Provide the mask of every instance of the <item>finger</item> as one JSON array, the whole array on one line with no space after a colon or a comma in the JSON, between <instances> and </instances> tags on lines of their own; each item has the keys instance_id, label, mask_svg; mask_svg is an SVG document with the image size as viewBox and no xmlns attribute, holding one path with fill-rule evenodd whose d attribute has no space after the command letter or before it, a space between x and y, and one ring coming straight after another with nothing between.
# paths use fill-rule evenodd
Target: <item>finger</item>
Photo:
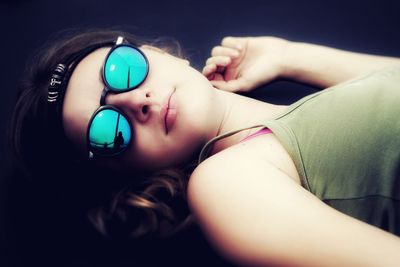
<instances>
[{"instance_id":1,"label":"finger","mask_svg":"<svg viewBox=\"0 0 400 267\"><path fill-rule=\"evenodd\" d=\"M215 57L211 57L206 60L206 65L213 64L217 65L218 66L226 66L231 63L231 58L226 56L213 56Z\"/></svg>"},{"instance_id":2,"label":"finger","mask_svg":"<svg viewBox=\"0 0 400 267\"><path fill-rule=\"evenodd\" d=\"M223 38L221 43L222 45L222 46L231 48L233 49L242 50L244 47L246 40L245 38L235 37L230 36Z\"/></svg>"},{"instance_id":3,"label":"finger","mask_svg":"<svg viewBox=\"0 0 400 267\"><path fill-rule=\"evenodd\" d=\"M213 57L216 56L225 56L229 57L236 58L240 55L240 52L238 50L228 47L217 46L212 49L211 54Z\"/></svg>"},{"instance_id":4,"label":"finger","mask_svg":"<svg viewBox=\"0 0 400 267\"><path fill-rule=\"evenodd\" d=\"M213 75L213 79L209 80L212 81L224 81L224 76L221 74L216 72L216 73L211 74Z\"/></svg>"},{"instance_id":5,"label":"finger","mask_svg":"<svg viewBox=\"0 0 400 267\"><path fill-rule=\"evenodd\" d=\"M214 64L210 64L205 66L204 67L202 71L202 74L205 76L207 76L216 71L217 70L217 66Z\"/></svg>"},{"instance_id":6,"label":"finger","mask_svg":"<svg viewBox=\"0 0 400 267\"><path fill-rule=\"evenodd\" d=\"M212 80L210 81L212 85L221 90L232 92L246 92L250 87L250 85L247 80L246 80L242 78L238 78L240 79L227 81L221 80Z\"/></svg>"},{"instance_id":7,"label":"finger","mask_svg":"<svg viewBox=\"0 0 400 267\"><path fill-rule=\"evenodd\" d=\"M206 66L203 70L203 75L209 80L223 80L224 78L224 71L220 71L219 68L214 65L213 66L207 67Z\"/></svg>"}]
</instances>

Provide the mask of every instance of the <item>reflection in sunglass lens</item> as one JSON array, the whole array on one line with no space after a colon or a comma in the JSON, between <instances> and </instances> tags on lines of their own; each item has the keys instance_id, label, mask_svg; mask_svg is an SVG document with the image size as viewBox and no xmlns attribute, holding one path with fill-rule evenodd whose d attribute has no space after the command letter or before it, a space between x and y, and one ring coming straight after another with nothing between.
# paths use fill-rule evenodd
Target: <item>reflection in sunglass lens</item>
<instances>
[{"instance_id":1,"label":"reflection in sunglass lens","mask_svg":"<svg viewBox=\"0 0 400 267\"><path fill-rule=\"evenodd\" d=\"M124 150L128 145L131 139L131 129L128 121L124 115L115 110L111 109L103 109L96 114L91 123L89 127L89 139L90 145L92 152L97 153L103 155L111 155L116 154Z\"/></svg>"},{"instance_id":2,"label":"reflection in sunglass lens","mask_svg":"<svg viewBox=\"0 0 400 267\"><path fill-rule=\"evenodd\" d=\"M104 70L104 76L106 81L112 90L121 91L125 90L129 88L135 87L141 83L146 77L148 70L148 65L146 60L142 53L136 49L132 47L128 46L119 46L110 53L105 63Z\"/></svg>"}]
</instances>

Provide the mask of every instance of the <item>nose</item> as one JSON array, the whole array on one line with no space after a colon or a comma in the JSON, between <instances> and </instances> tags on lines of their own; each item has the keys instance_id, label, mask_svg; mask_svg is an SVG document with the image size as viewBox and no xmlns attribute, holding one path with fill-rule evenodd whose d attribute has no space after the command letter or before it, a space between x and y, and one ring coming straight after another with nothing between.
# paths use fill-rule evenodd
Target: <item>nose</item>
<instances>
[{"instance_id":1,"label":"nose","mask_svg":"<svg viewBox=\"0 0 400 267\"><path fill-rule=\"evenodd\" d=\"M105 102L106 104L115 106L123 111L128 115L133 115L136 120L142 123L146 122L154 111L152 109L155 104L154 98L152 94L149 89L143 88L137 88L130 91L120 93L108 92L105 98Z\"/></svg>"}]
</instances>

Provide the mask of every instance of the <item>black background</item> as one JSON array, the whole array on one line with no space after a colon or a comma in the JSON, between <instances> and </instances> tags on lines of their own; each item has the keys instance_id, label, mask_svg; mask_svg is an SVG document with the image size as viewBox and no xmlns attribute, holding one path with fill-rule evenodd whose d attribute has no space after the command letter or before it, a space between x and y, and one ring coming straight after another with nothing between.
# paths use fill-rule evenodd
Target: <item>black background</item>
<instances>
[{"instance_id":1,"label":"black background","mask_svg":"<svg viewBox=\"0 0 400 267\"><path fill-rule=\"evenodd\" d=\"M213 46L217 45L224 36L249 36L270 35L282 37L294 41L310 42L352 51L400 57L400 10L398 1L288 1L253 1L149 1L119 0L93 1L8 0L0 2L1 68L0 143L1 181L0 188L1 212L0 216L1 266L35 266L39 264L57 266L171 266L189 265L202 266L210 264L229 265L209 245L197 228L193 227L177 237L170 240L141 243L105 240L98 236L89 226L81 213L72 211L64 216L51 216L52 210L42 210L33 204L35 198L40 198L41 191L10 171L9 151L5 137L14 101L18 78L22 76L26 59L54 34L66 29L100 27L111 27L123 29L149 37L173 37L181 43L185 53L196 68L201 69ZM288 104L318 89L307 85L281 80L256 90L248 95L270 102ZM58 207L53 205L54 212Z\"/></svg>"}]
</instances>

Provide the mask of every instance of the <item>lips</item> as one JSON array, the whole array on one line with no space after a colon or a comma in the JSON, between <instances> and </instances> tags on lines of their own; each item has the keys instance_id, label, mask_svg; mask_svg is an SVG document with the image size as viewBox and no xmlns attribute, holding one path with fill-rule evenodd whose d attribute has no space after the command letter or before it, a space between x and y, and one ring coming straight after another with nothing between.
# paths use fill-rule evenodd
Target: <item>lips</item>
<instances>
[{"instance_id":1,"label":"lips","mask_svg":"<svg viewBox=\"0 0 400 267\"><path fill-rule=\"evenodd\" d=\"M168 134L167 119L168 111L170 107L170 103L171 97L174 93L175 92L175 88L166 98L166 100L165 100L161 110L160 111L160 118L162 121L162 123L164 126L166 134Z\"/></svg>"}]
</instances>

